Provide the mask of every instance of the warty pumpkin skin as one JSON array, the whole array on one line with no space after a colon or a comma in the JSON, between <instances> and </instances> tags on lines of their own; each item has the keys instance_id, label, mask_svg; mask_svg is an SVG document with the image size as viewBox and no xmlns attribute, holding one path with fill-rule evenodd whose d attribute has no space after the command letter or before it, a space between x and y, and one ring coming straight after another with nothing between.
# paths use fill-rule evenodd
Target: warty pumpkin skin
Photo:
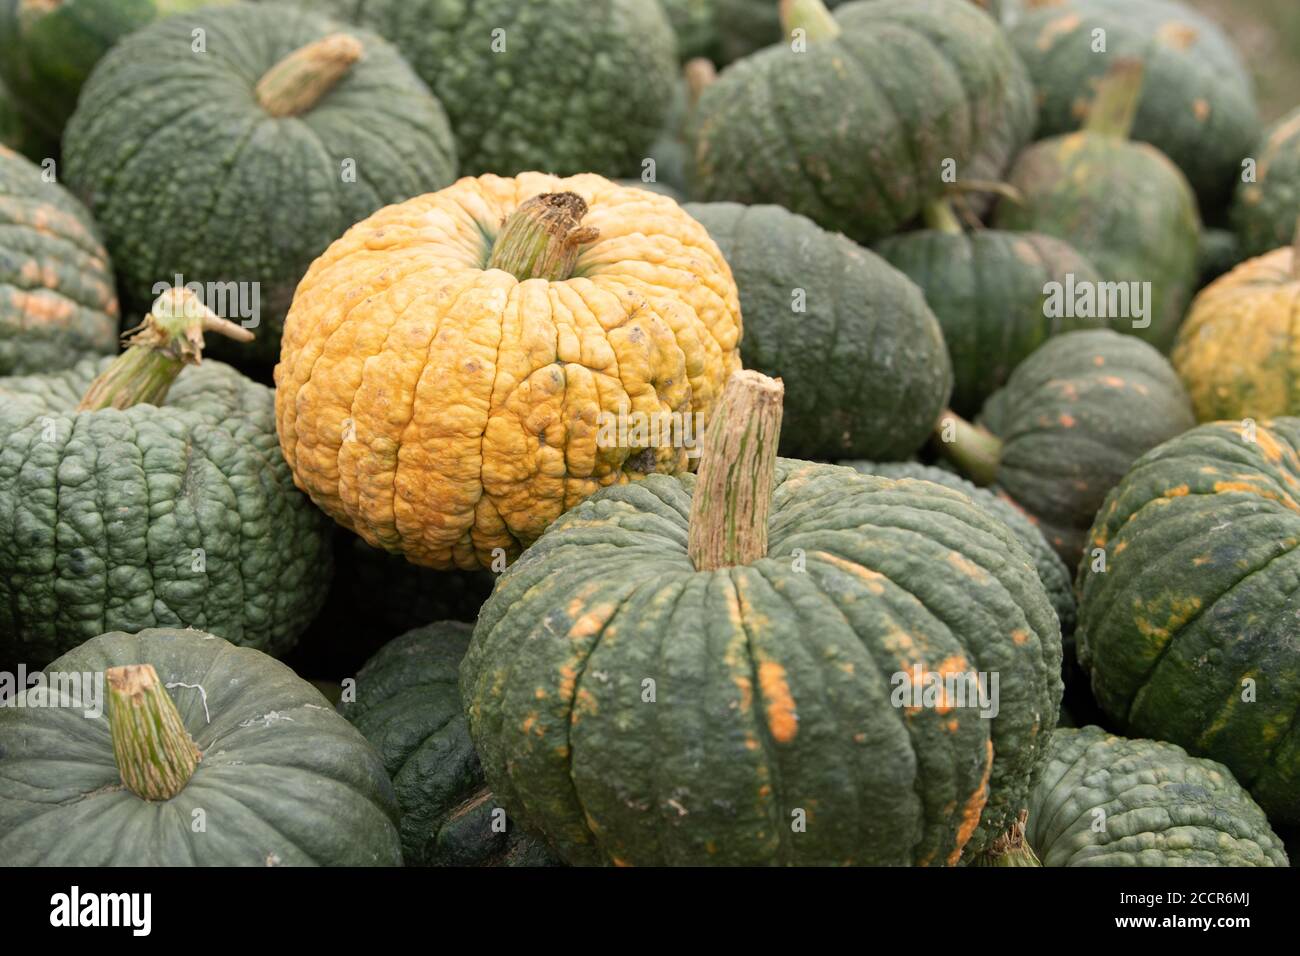
<instances>
[{"instance_id":1,"label":"warty pumpkin skin","mask_svg":"<svg viewBox=\"0 0 1300 956\"><path fill-rule=\"evenodd\" d=\"M52 663L46 673L99 674L124 665L151 665L158 679L153 691L170 697L180 728L202 754L171 796L140 797L132 788L136 775L124 770L110 728L120 720L110 672L102 716L86 719L87 694L65 700L61 706L0 707L0 861L13 866L400 866L396 800L380 759L363 737L331 708L319 692L280 663L253 649L240 648L202 631L149 628L136 634L108 633L84 643ZM166 729L149 738L155 754L162 750ZM158 759L133 758L147 766Z\"/></svg>"},{"instance_id":2,"label":"warty pumpkin skin","mask_svg":"<svg viewBox=\"0 0 1300 956\"><path fill-rule=\"evenodd\" d=\"M513 180L485 175L380 211L348 231L315 262L300 286L288 319L276 381L278 434L296 480L326 512L374 546L403 553L412 562L434 568L491 566L494 558L513 557L565 510L599 488L655 472L683 472L692 465L686 446L668 441L668 415L707 416L729 373L739 368L740 309L731 271L705 230L670 199L590 175L561 179L528 172ZM519 278L501 268L484 268L496 253L503 220L542 194L578 198L585 210L575 233L577 258L563 279ZM638 424L658 423L660 442L636 431ZM625 435L601 426L626 420Z\"/></svg>"},{"instance_id":3,"label":"warty pumpkin skin","mask_svg":"<svg viewBox=\"0 0 1300 956\"><path fill-rule=\"evenodd\" d=\"M745 366L783 379L787 388L781 454L822 459L870 455L883 459L905 458L921 447L952 389L952 372L943 336L918 287L875 254L780 207L711 203L686 205L685 210L704 225L727 259L738 287L745 329L740 352ZM803 296L796 312L796 294Z\"/></svg>"},{"instance_id":4,"label":"warty pumpkin skin","mask_svg":"<svg viewBox=\"0 0 1300 956\"><path fill-rule=\"evenodd\" d=\"M1243 182L1239 173L1231 216L1232 224L1240 240L1243 256L1259 256L1289 243L1294 236L1297 217L1300 213L1300 108L1296 108L1269 128L1254 149L1244 154L1255 160L1255 182Z\"/></svg>"},{"instance_id":5,"label":"warty pumpkin skin","mask_svg":"<svg viewBox=\"0 0 1300 956\"><path fill-rule=\"evenodd\" d=\"M1077 640L1080 663L1090 672L1095 700L1123 732L1165 740L1225 764L1277 825L1300 824L1300 643L1295 626L1300 534L1300 419L1280 418L1255 424L1231 422L1204 424L1143 455L1108 497L1091 530L1089 548L1104 550L1105 571L1097 558L1080 564L1077 588L1081 595Z\"/></svg>"},{"instance_id":6,"label":"warty pumpkin skin","mask_svg":"<svg viewBox=\"0 0 1300 956\"><path fill-rule=\"evenodd\" d=\"M382 206L449 184L456 175L455 149L443 109L394 48L373 34L288 6L242 4L175 16L135 32L108 52L87 83L64 140L64 167L68 184L87 201L102 229L118 270L127 310L147 310L162 283L238 283L247 308L253 282L258 284L259 323L255 342L238 351L216 347L218 357L271 364L278 354L281 325L298 281L316 256L347 227ZM193 53L191 30L205 30L206 54ZM310 60L292 57L309 46Z\"/></svg>"},{"instance_id":7,"label":"warty pumpkin skin","mask_svg":"<svg viewBox=\"0 0 1300 956\"><path fill-rule=\"evenodd\" d=\"M472 634L472 625L453 622L436 622L407 632L384 646L356 675L355 700L338 704L338 710L376 747L393 782L401 812L400 831L406 866L536 866L559 865L544 843L521 832L507 821L505 832L493 828L498 807L489 790L468 732L458 685L459 666Z\"/></svg>"}]
</instances>

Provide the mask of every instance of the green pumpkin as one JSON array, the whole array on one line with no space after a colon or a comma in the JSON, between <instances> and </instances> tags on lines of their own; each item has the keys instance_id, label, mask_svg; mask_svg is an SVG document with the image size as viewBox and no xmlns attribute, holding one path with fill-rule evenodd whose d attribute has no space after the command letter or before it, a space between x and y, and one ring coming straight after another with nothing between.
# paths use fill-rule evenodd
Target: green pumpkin
<instances>
[{"instance_id":1,"label":"green pumpkin","mask_svg":"<svg viewBox=\"0 0 1300 956\"><path fill-rule=\"evenodd\" d=\"M538 3L509 0L478 0L468 5L458 0L309 0L312 7L375 30L394 43L447 108L465 175L492 173L508 177L524 171L541 171L563 176L592 172L612 178L636 173L666 118L677 64L673 29L659 4L636 0L548 0Z\"/></svg>"},{"instance_id":2,"label":"green pumpkin","mask_svg":"<svg viewBox=\"0 0 1300 956\"><path fill-rule=\"evenodd\" d=\"M1278 418L1268 422L1220 422L1203 425L1159 446L1138 460L1107 499L1091 530L1089 546L1102 554L1080 566L1077 587L1081 595L1077 640L1080 662L1090 673L1095 700L1121 731L1168 741L1225 764L1277 825L1300 825L1300 647L1297 643L1295 595L1300 582L1300 418Z\"/></svg>"},{"instance_id":3,"label":"green pumpkin","mask_svg":"<svg viewBox=\"0 0 1300 956\"><path fill-rule=\"evenodd\" d=\"M269 365L278 358L282 323L297 284L313 260L350 225L382 206L446 186L455 176L454 148L442 109L394 49L369 32L343 27L320 16L289 7L242 5L177 16L139 30L110 50L86 86L63 143L66 181L86 199L107 237L129 310L142 310L179 275L183 283L229 284L208 292L209 304L228 318L242 320L257 312L257 341L238 358ZM193 54L191 30L205 30L206 55ZM159 129L159 114L173 118Z\"/></svg>"},{"instance_id":4,"label":"green pumpkin","mask_svg":"<svg viewBox=\"0 0 1300 956\"><path fill-rule=\"evenodd\" d=\"M170 338L155 345L135 344L118 359L88 359L63 372L0 379L0 659L40 666L101 632L162 626L203 628L233 642L280 655L290 648L321 606L331 576L330 523L297 488L277 444L273 392L214 360L181 370L177 343ZM163 310L164 295L140 335L147 337L176 316ZM187 327L173 333L178 341L200 333ZM163 376L176 383L144 394Z\"/></svg>"},{"instance_id":5,"label":"green pumpkin","mask_svg":"<svg viewBox=\"0 0 1300 956\"><path fill-rule=\"evenodd\" d=\"M47 182L41 169L14 152L0 146L0 376L63 369L89 356L110 354L116 349L119 321L113 271L94 224L84 207L56 182Z\"/></svg>"},{"instance_id":6,"label":"green pumpkin","mask_svg":"<svg viewBox=\"0 0 1300 956\"><path fill-rule=\"evenodd\" d=\"M150 628L136 634L108 633L90 640L51 663L46 675L86 674L102 680L101 714L87 719L95 701L84 689L53 706L37 706L45 690L27 690L27 707L0 706L0 858L10 865L175 867L190 866L401 865L396 800L377 753L312 686L266 655L199 631ZM120 689L110 668L148 664L153 671ZM143 740L139 730L146 716L151 723Z\"/></svg>"},{"instance_id":7,"label":"green pumpkin","mask_svg":"<svg viewBox=\"0 0 1300 956\"><path fill-rule=\"evenodd\" d=\"M1241 242L1235 233L1227 229L1207 228L1202 231L1198 251L1198 288L1203 288L1244 261Z\"/></svg>"},{"instance_id":8,"label":"green pumpkin","mask_svg":"<svg viewBox=\"0 0 1300 956\"><path fill-rule=\"evenodd\" d=\"M1148 344L1110 330L1082 330L1054 337L1017 367L1004 387L988 398L973 429L954 417L945 417L938 426L941 451L978 484L996 484L1031 516L1068 567L1076 567L1092 520L1107 493L1121 480L1134 460L1153 447L1195 426L1189 397L1169 362Z\"/></svg>"},{"instance_id":9,"label":"green pumpkin","mask_svg":"<svg viewBox=\"0 0 1300 956\"><path fill-rule=\"evenodd\" d=\"M921 287L941 326L954 369L953 409L963 415L973 415L992 392L1005 383L1013 368L1050 337L1062 332L1105 324L1103 319L1070 317L1067 310L1048 309L1048 284L1069 282L1100 282L1101 276L1092 264L1065 241L1037 233L1018 233L981 229L966 234L945 204L937 204L926 211L932 228L893 237L877 244L872 248Z\"/></svg>"},{"instance_id":10,"label":"green pumpkin","mask_svg":"<svg viewBox=\"0 0 1300 956\"><path fill-rule=\"evenodd\" d=\"M338 710L376 747L393 782L401 812L400 831L404 861L409 866L557 865L543 843L509 826L488 789L463 714L458 683L459 665L471 638L472 625L440 621L409 631L384 646L357 674L353 698L340 703Z\"/></svg>"},{"instance_id":11,"label":"green pumpkin","mask_svg":"<svg viewBox=\"0 0 1300 956\"><path fill-rule=\"evenodd\" d=\"M1110 74L1092 108L1092 116L1082 131L1036 143L1022 153L1009 174L1009 184L1022 194L1024 202L1000 201L993 223L997 228L1045 233L1066 240L1093 263L1108 282L1149 284L1150 296L1143 296L1146 315L1139 315L1133 301L1111 318L1113 327L1131 332L1166 352L1172 344L1197 280L1200 226L1195 197L1184 176L1169 159L1147 144L1129 142L1127 138L1142 81L1141 66L1125 60Z\"/></svg>"},{"instance_id":12,"label":"green pumpkin","mask_svg":"<svg viewBox=\"0 0 1300 956\"><path fill-rule=\"evenodd\" d=\"M1039 137L1057 136L1081 128L1094 85L1117 59L1134 58L1144 64L1146 79L1133 129L1133 139L1150 144L1170 158L1186 175L1206 211L1225 206L1260 130L1251 76L1232 44L1212 20L1183 3L1166 0L1038 0L1015 24L1010 37L1033 77L1039 98ZM1097 30L1105 31L1105 51L1096 51Z\"/></svg>"},{"instance_id":13,"label":"green pumpkin","mask_svg":"<svg viewBox=\"0 0 1300 956\"><path fill-rule=\"evenodd\" d=\"M784 42L731 65L701 96L693 126L695 141L695 195L699 199L778 204L864 243L893 234L947 187L943 173L952 167L959 179L994 176L1032 127L1032 87L1000 27L974 5L961 0L868 0L839 7L833 19L818 0L803 0L786 8L788 23L806 31L806 51L795 52Z\"/></svg>"},{"instance_id":14,"label":"green pumpkin","mask_svg":"<svg viewBox=\"0 0 1300 956\"><path fill-rule=\"evenodd\" d=\"M1300 213L1300 107L1267 129L1258 145L1242 154L1255 160L1254 182L1239 182L1231 212L1232 223L1241 244L1240 259L1258 256L1291 243Z\"/></svg>"},{"instance_id":15,"label":"green pumpkin","mask_svg":"<svg viewBox=\"0 0 1300 956\"><path fill-rule=\"evenodd\" d=\"M501 576L480 617L460 674L470 729L493 793L519 824L542 835L570 864L953 864L1007 828L1024 806L1034 768L1056 716L1061 691L1059 625L1030 558L1012 531L960 493L930 483L884 481L845 468L775 458L781 384L747 370L734 375L710 426L698 477L657 476L600 491L561 518ZM929 674L998 670L1001 710L990 720L946 697L910 708L895 679L915 667Z\"/></svg>"},{"instance_id":16,"label":"green pumpkin","mask_svg":"<svg viewBox=\"0 0 1300 956\"><path fill-rule=\"evenodd\" d=\"M706 227L730 266L738 287L745 326L740 348L744 366L783 379L788 390L781 454L809 458L871 457L884 460L906 458L923 445L952 388L952 373L941 330L916 286L877 255L780 207L716 203L687 205L684 209Z\"/></svg>"}]
</instances>

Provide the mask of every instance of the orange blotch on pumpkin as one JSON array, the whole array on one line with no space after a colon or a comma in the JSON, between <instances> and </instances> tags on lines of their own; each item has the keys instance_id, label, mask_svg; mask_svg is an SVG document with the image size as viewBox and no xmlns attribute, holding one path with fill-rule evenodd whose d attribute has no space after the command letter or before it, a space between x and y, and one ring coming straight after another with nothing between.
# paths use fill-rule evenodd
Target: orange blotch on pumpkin
<instances>
[{"instance_id":1,"label":"orange blotch on pumpkin","mask_svg":"<svg viewBox=\"0 0 1300 956\"><path fill-rule=\"evenodd\" d=\"M1093 357L1093 364L1098 367L1101 367L1105 365L1105 359L1102 355L1097 355Z\"/></svg>"},{"instance_id":2,"label":"orange blotch on pumpkin","mask_svg":"<svg viewBox=\"0 0 1300 956\"><path fill-rule=\"evenodd\" d=\"M784 667L773 661L763 661L759 666L759 682L761 692L766 702L766 710L768 726L774 740L783 744L791 742L797 734L798 720L795 703L788 684Z\"/></svg>"},{"instance_id":3,"label":"orange blotch on pumpkin","mask_svg":"<svg viewBox=\"0 0 1300 956\"><path fill-rule=\"evenodd\" d=\"M884 575L871 569L826 552L818 551L812 553L812 557L830 564L839 570L858 578L864 582L871 593L878 596L884 593Z\"/></svg>"},{"instance_id":4,"label":"orange blotch on pumpkin","mask_svg":"<svg viewBox=\"0 0 1300 956\"><path fill-rule=\"evenodd\" d=\"M1211 108L1209 103L1205 99L1199 98L1193 102L1193 113L1197 120L1203 123L1211 116Z\"/></svg>"},{"instance_id":5,"label":"orange blotch on pumpkin","mask_svg":"<svg viewBox=\"0 0 1300 956\"><path fill-rule=\"evenodd\" d=\"M1037 48L1045 52L1050 50L1057 38L1073 31L1081 24L1081 18L1076 14L1071 14L1053 20L1046 24L1040 33L1036 41Z\"/></svg>"},{"instance_id":6,"label":"orange blotch on pumpkin","mask_svg":"<svg viewBox=\"0 0 1300 956\"><path fill-rule=\"evenodd\" d=\"M950 551L946 560L963 575L978 581L983 581L988 577L983 569L956 551Z\"/></svg>"},{"instance_id":7,"label":"orange blotch on pumpkin","mask_svg":"<svg viewBox=\"0 0 1300 956\"><path fill-rule=\"evenodd\" d=\"M1011 635L1014 643L1019 646L1022 646L1027 643L1030 637L1029 633L1023 629L1014 629Z\"/></svg>"},{"instance_id":8,"label":"orange blotch on pumpkin","mask_svg":"<svg viewBox=\"0 0 1300 956\"><path fill-rule=\"evenodd\" d=\"M1167 489L1163 493L1165 497L1180 497L1188 495L1190 491L1189 487L1186 483Z\"/></svg>"},{"instance_id":9,"label":"orange blotch on pumpkin","mask_svg":"<svg viewBox=\"0 0 1300 956\"><path fill-rule=\"evenodd\" d=\"M1063 413L1058 416L1058 421L1061 426L1068 429L1074 427L1077 423L1076 419L1071 415L1067 413Z\"/></svg>"},{"instance_id":10,"label":"orange blotch on pumpkin","mask_svg":"<svg viewBox=\"0 0 1300 956\"><path fill-rule=\"evenodd\" d=\"M948 860L948 865L955 866L960 858L962 851L975 831L989 794L989 783L993 762L993 743L989 739L986 743L986 760L979 786L971 795L962 810L961 821L956 838L956 845Z\"/></svg>"}]
</instances>

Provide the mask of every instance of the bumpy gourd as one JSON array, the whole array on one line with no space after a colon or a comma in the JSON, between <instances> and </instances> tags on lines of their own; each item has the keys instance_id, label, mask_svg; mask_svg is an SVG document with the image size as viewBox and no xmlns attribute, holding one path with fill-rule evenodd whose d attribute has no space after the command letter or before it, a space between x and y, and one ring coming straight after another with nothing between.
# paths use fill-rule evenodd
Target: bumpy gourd
<instances>
[{"instance_id":1,"label":"bumpy gourd","mask_svg":"<svg viewBox=\"0 0 1300 956\"><path fill-rule=\"evenodd\" d=\"M1289 243L1294 235L1300 213L1300 108L1296 108L1269 128L1258 143L1242 157L1254 160L1252 181L1246 181L1244 169L1238 183L1231 213L1233 227L1241 242L1241 255L1259 256Z\"/></svg>"}]
</instances>

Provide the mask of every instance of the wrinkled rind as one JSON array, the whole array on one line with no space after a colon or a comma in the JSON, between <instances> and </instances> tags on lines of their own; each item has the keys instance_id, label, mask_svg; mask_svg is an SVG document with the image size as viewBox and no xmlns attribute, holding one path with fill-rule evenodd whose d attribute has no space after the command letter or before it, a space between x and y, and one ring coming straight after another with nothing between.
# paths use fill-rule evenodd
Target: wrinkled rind
<instances>
[{"instance_id":1,"label":"wrinkled rind","mask_svg":"<svg viewBox=\"0 0 1300 956\"><path fill-rule=\"evenodd\" d=\"M277 377L277 418L282 448L298 483L324 511L374 546L403 553L414 563L437 568L490 566L503 555L512 558L563 512L599 488L653 472L679 473L693 466L683 442L635 445L636 434L600 433L602 411L632 423L670 414L708 417L729 375L740 367L741 311L730 269L703 227L665 197L588 175L563 179L528 172L512 180L486 175L385 209L353 227L316 261L301 284L288 319ZM572 279L519 281L501 270L483 271L501 221L523 201L541 193L568 190L580 195L590 208L582 224L599 230L599 239L583 247Z\"/></svg>"},{"instance_id":2,"label":"wrinkled rind","mask_svg":"<svg viewBox=\"0 0 1300 956\"><path fill-rule=\"evenodd\" d=\"M94 866L141 866L400 865L398 807L381 761L362 735L335 713L314 688L276 660L198 631L148 628L137 634L111 633L94 638L51 663L46 673L101 673L110 666L152 663L203 757L185 788L169 801L145 802L123 788L114 759L107 714L87 720L81 700L57 707L0 708L0 860L9 865Z\"/></svg>"},{"instance_id":3,"label":"wrinkled rind","mask_svg":"<svg viewBox=\"0 0 1300 956\"><path fill-rule=\"evenodd\" d=\"M215 360L182 370L161 409L150 404L78 414L74 409L90 382L113 361L87 359L65 372L0 380L0 659L38 667L92 637L113 629L132 631L156 626L201 627L235 643L280 655L291 647L322 604L331 577L330 524L295 487L277 446L272 392Z\"/></svg>"},{"instance_id":4,"label":"wrinkled rind","mask_svg":"<svg viewBox=\"0 0 1300 956\"><path fill-rule=\"evenodd\" d=\"M1180 746L1149 740L1131 740L1110 735L1096 726L1079 729L1058 729L1053 735L1039 780L1031 796L1026 831L1027 840L1044 866L1066 867L1077 866L1288 866L1287 854L1262 811L1222 764L1189 756Z\"/></svg>"},{"instance_id":5,"label":"wrinkled rind","mask_svg":"<svg viewBox=\"0 0 1300 956\"><path fill-rule=\"evenodd\" d=\"M659 477L603 490L562 518L502 576L480 617L460 674L471 731L492 790L511 814L573 863L696 864L954 863L1006 830L1027 801L1032 774L1056 718L1061 693L1059 625L1030 559L1011 530L957 492L931 484L869 478L845 468L779 460L767 557L743 567L696 573L685 551L693 476ZM891 706L889 675L917 661L1000 673L1000 714L986 721L971 711L920 709L910 715ZM806 832L791 832L795 809L806 812Z\"/></svg>"},{"instance_id":6,"label":"wrinkled rind","mask_svg":"<svg viewBox=\"0 0 1300 956\"><path fill-rule=\"evenodd\" d=\"M686 205L685 211L703 223L729 263L738 287L746 331L740 347L745 367L782 379L786 387L780 453L796 457L832 459L864 455L904 459L925 443L952 390L951 366L939 326L917 287L875 254L780 207L715 203ZM795 293L803 292L802 311L796 311Z\"/></svg>"},{"instance_id":7,"label":"wrinkled rind","mask_svg":"<svg viewBox=\"0 0 1300 956\"><path fill-rule=\"evenodd\" d=\"M1300 108L1296 108L1268 129L1248 155L1255 160L1255 182L1238 182L1231 212L1231 221L1241 244L1241 256L1259 256L1291 243L1297 227L1297 214L1300 210Z\"/></svg>"}]
</instances>

